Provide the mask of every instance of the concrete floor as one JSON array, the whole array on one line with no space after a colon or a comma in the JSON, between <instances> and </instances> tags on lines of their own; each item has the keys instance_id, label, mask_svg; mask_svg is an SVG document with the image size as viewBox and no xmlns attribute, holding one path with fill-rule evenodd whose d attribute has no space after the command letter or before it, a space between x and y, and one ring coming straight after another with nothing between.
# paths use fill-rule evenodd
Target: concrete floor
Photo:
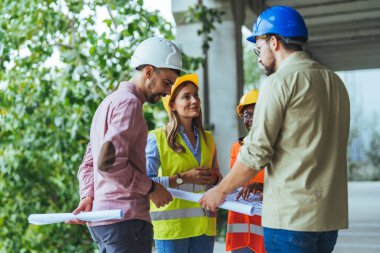
<instances>
[{"instance_id":1,"label":"concrete floor","mask_svg":"<svg viewBox=\"0 0 380 253\"><path fill-rule=\"evenodd\" d=\"M349 182L349 215L350 229L340 231L337 244L333 252L336 253L380 253L380 182ZM225 253L225 244L222 242L217 242L215 246L214 253Z\"/></svg>"},{"instance_id":2,"label":"concrete floor","mask_svg":"<svg viewBox=\"0 0 380 253\"><path fill-rule=\"evenodd\" d=\"M349 184L349 213L350 229L340 231L337 244L333 253L380 253L380 182L353 182Z\"/></svg>"}]
</instances>

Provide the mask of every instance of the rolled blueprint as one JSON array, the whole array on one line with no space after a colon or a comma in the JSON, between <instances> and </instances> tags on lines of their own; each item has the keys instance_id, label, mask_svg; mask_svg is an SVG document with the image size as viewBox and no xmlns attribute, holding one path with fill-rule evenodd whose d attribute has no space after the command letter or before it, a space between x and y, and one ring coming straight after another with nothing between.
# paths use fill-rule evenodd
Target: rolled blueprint
<instances>
[{"instance_id":1,"label":"rolled blueprint","mask_svg":"<svg viewBox=\"0 0 380 253\"><path fill-rule=\"evenodd\" d=\"M123 219L124 215L121 209L115 210L94 211L90 212L82 212L76 215L72 213L59 213L37 214L31 214L28 218L29 223L39 225L43 225L63 222L67 220L78 219L84 221L98 222L99 221L112 220Z\"/></svg>"},{"instance_id":2,"label":"rolled blueprint","mask_svg":"<svg viewBox=\"0 0 380 253\"><path fill-rule=\"evenodd\" d=\"M240 213L252 216L257 215L261 216L261 209L262 203L260 194L256 194L252 195L246 200L241 199L236 201L236 196L240 189L239 189L227 196L226 201L218 207L221 208ZM194 202L198 202L204 194L198 193L193 193L171 188L168 188L168 190L172 195L173 197Z\"/></svg>"}]
</instances>

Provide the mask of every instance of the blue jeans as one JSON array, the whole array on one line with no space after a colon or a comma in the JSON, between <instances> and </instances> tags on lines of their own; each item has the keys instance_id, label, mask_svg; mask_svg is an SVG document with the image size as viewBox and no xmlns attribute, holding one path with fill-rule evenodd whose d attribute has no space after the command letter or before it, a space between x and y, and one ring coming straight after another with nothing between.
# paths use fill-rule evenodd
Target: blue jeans
<instances>
[{"instance_id":1,"label":"blue jeans","mask_svg":"<svg viewBox=\"0 0 380 253\"><path fill-rule=\"evenodd\" d=\"M200 235L202 236L191 237L183 239L167 240L155 240L156 249L158 253L212 253L214 248L215 236Z\"/></svg>"},{"instance_id":2,"label":"blue jeans","mask_svg":"<svg viewBox=\"0 0 380 253\"><path fill-rule=\"evenodd\" d=\"M307 232L295 231L279 229L275 229L264 227L264 242L267 253L328 253L332 252L336 243L338 235L338 231L316 232Z\"/></svg>"},{"instance_id":3,"label":"blue jeans","mask_svg":"<svg viewBox=\"0 0 380 253\"><path fill-rule=\"evenodd\" d=\"M248 247L243 247L245 248L241 248L236 250L232 250L231 253L256 253L253 251Z\"/></svg>"},{"instance_id":4,"label":"blue jeans","mask_svg":"<svg viewBox=\"0 0 380 253\"><path fill-rule=\"evenodd\" d=\"M95 226L89 227L90 232L93 239L98 245L99 251L101 253L152 253L153 231L152 224L143 220L128 220L122 222L106 225Z\"/></svg>"}]
</instances>

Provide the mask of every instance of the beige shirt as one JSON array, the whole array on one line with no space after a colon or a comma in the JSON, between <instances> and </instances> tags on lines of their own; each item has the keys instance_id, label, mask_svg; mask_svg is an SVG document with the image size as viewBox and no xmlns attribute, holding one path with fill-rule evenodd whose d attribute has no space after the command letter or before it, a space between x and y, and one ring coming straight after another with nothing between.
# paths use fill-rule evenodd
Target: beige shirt
<instances>
[{"instance_id":1,"label":"beige shirt","mask_svg":"<svg viewBox=\"0 0 380 253\"><path fill-rule=\"evenodd\" d=\"M255 111L252 128L245 140L245 144L241 149L237 160L242 163L254 169L258 169L266 165L262 224L266 227L299 231L327 231L348 228L347 164L347 146L350 120L349 99L345 86L337 75L311 59L305 52L296 52L289 56L275 73L270 76L262 86Z\"/></svg>"}]
</instances>

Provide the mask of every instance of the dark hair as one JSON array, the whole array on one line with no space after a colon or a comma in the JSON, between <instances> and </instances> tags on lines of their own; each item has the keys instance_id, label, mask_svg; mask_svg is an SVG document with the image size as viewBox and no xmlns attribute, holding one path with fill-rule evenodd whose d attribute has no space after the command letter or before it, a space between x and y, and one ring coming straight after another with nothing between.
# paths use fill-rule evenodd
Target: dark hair
<instances>
[{"instance_id":1,"label":"dark hair","mask_svg":"<svg viewBox=\"0 0 380 253\"><path fill-rule=\"evenodd\" d=\"M152 66L155 72L157 73L161 70L159 69L165 69L163 68L158 68L152 65L148 64L142 64L144 65L140 65L135 68L137 71L141 71L142 70L147 66ZM176 69L166 68L168 69L175 72L178 75L176 76L180 76L181 72L181 71Z\"/></svg>"},{"instance_id":2,"label":"dark hair","mask_svg":"<svg viewBox=\"0 0 380 253\"><path fill-rule=\"evenodd\" d=\"M276 36L276 38L278 38L286 50L287 49L293 51L303 51L303 44L305 39L302 37L295 37L285 38L281 36ZM286 41L288 40L289 42ZM293 42L295 43L292 43Z\"/></svg>"},{"instance_id":3,"label":"dark hair","mask_svg":"<svg viewBox=\"0 0 380 253\"><path fill-rule=\"evenodd\" d=\"M305 42L305 38L301 37L284 37L277 34L267 34L266 37L274 36L278 39L285 49L287 49L293 51L303 51L303 45Z\"/></svg>"}]
</instances>

